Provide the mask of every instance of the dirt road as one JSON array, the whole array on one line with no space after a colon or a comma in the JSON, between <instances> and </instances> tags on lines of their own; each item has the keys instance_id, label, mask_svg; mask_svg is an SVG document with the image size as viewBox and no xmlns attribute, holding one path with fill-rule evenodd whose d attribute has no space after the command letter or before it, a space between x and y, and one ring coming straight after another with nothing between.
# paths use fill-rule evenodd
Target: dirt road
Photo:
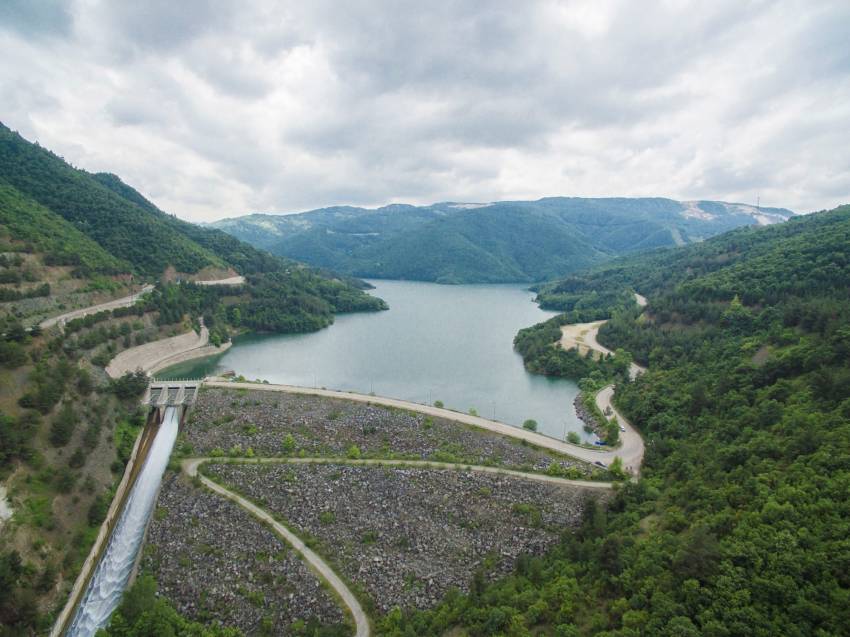
<instances>
[{"instance_id":1,"label":"dirt road","mask_svg":"<svg viewBox=\"0 0 850 637\"><path fill-rule=\"evenodd\" d=\"M582 355L586 355L588 351L594 351L597 358L608 355L615 355L612 351L599 343L597 339L599 328L605 324L606 320L595 321L595 322L571 324L561 326L562 335L560 341L561 347L566 350L575 349ZM632 379L645 372L646 368L632 361L629 372ZM647 299L641 295L634 293L635 299L639 307L646 307Z\"/></svg>"},{"instance_id":2,"label":"dirt road","mask_svg":"<svg viewBox=\"0 0 850 637\"><path fill-rule=\"evenodd\" d=\"M235 276L222 279L201 281L194 282L199 285L206 286L222 285L227 286L233 286L245 284L245 277L240 275L241 276Z\"/></svg>"}]
</instances>

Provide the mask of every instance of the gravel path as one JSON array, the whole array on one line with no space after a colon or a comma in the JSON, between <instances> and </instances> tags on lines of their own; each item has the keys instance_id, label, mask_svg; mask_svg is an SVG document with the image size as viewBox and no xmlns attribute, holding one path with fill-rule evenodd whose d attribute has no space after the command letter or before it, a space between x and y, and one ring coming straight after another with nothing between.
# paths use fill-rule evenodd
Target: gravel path
<instances>
[{"instance_id":1,"label":"gravel path","mask_svg":"<svg viewBox=\"0 0 850 637\"><path fill-rule=\"evenodd\" d=\"M244 276L239 275L222 279L201 281L195 281L196 284L204 286L216 286L214 285L231 286L242 285L246 281Z\"/></svg>"},{"instance_id":2,"label":"gravel path","mask_svg":"<svg viewBox=\"0 0 850 637\"><path fill-rule=\"evenodd\" d=\"M241 455L250 447L256 456L276 456L345 457L354 446L362 457L418 459L509 467L526 471L547 471L553 463L559 466L558 474L576 478L589 477L593 470L586 463L500 435L444 418L435 418L421 413L360 402L281 392L210 389L205 387L190 414L184 430L185 441L192 449L192 455L211 455L216 448L221 453Z\"/></svg>"},{"instance_id":3,"label":"gravel path","mask_svg":"<svg viewBox=\"0 0 850 637\"><path fill-rule=\"evenodd\" d=\"M579 354L584 355L589 351L598 352L600 356L614 355L614 352L599 343L597 339L599 329L608 321L606 319L594 322L570 324L561 326L562 335L560 342L562 348L566 350L578 348ZM630 375L633 380L647 369L633 362L630 366ZM634 293L635 299L639 307L646 307L647 299L641 295Z\"/></svg>"},{"instance_id":4,"label":"gravel path","mask_svg":"<svg viewBox=\"0 0 850 637\"><path fill-rule=\"evenodd\" d=\"M268 525L281 537L288 542L319 575L323 578L342 600L350 612L355 622L356 630L356 637L368 637L370 633L370 625L368 619L359 602L352 592L327 563L294 534L265 511L243 497L203 476L198 473L198 467L205 459L191 459L183 462L182 469L191 477L197 476L204 486L234 502Z\"/></svg>"},{"instance_id":5,"label":"gravel path","mask_svg":"<svg viewBox=\"0 0 850 637\"><path fill-rule=\"evenodd\" d=\"M517 439L524 440L544 449L550 450L591 463L598 461L608 464L620 455L616 450L599 450L580 447L561 440L495 421L450 410L393 398L322 389L273 384L268 384L233 382L211 379L205 379L204 387L213 387L308 395L336 398L363 403L368 403L412 411L469 425Z\"/></svg>"},{"instance_id":6,"label":"gravel path","mask_svg":"<svg viewBox=\"0 0 850 637\"><path fill-rule=\"evenodd\" d=\"M156 513L151 520L141 567L154 575L159 585L159 592L170 600L181 614L195 620L235 627L249 635L271 630L276 634L288 634L295 622L311 622L322 625L339 625L348 622L342 608L333 595L323 588L321 581L290 547L270 529L237 504L205 489L193 486L184 476L172 475L165 479L158 497Z\"/></svg>"}]
</instances>

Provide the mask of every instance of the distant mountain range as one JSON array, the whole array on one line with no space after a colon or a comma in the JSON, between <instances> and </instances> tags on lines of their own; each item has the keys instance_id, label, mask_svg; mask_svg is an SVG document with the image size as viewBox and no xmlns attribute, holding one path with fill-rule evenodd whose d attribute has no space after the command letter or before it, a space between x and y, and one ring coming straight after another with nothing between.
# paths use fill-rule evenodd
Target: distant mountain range
<instances>
[{"instance_id":1,"label":"distant mountain range","mask_svg":"<svg viewBox=\"0 0 850 637\"><path fill-rule=\"evenodd\" d=\"M678 201L662 198L586 198L558 197L537 200L488 203L442 203L426 206L396 204L374 209L345 206L326 208L294 214L255 214L218 221L209 225L274 254L359 277L403 279L453 283L538 282L561 276L621 255L654 248L693 243L743 225L772 225L795 215L791 210L713 201Z\"/></svg>"}]
</instances>

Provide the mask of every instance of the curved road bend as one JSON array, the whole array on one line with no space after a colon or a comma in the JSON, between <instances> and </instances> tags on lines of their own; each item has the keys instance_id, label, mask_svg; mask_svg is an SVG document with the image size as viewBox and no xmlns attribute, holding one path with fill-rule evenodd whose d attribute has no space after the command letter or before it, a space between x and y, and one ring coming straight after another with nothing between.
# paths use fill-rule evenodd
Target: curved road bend
<instances>
[{"instance_id":1,"label":"curved road bend","mask_svg":"<svg viewBox=\"0 0 850 637\"><path fill-rule=\"evenodd\" d=\"M551 450L590 463L601 462L607 465L617 457L622 455L620 450L606 450L602 448L588 448L496 421L443 408L392 398L332 390L275 384L236 382L225 381L209 378L204 380L203 385L207 387L269 391L326 397L379 405L411 411L462 423L510 437L526 441L539 447ZM643 444L638 435L639 445Z\"/></svg>"},{"instance_id":2,"label":"curved road bend","mask_svg":"<svg viewBox=\"0 0 850 637\"><path fill-rule=\"evenodd\" d=\"M128 307L133 305L145 294L153 290L154 285L145 285L140 291L131 295L110 301L79 309L46 319L38 324L43 330L58 324L63 325L68 321L106 310L111 310L122 307Z\"/></svg>"},{"instance_id":3,"label":"curved road bend","mask_svg":"<svg viewBox=\"0 0 850 637\"><path fill-rule=\"evenodd\" d=\"M598 408L604 414L609 414L615 418L621 427L620 440L621 444L614 453L622 459L623 467L627 472L635 476L639 475L644 453L644 446L643 439L631 423L613 406L614 385L607 385L597 393L595 400Z\"/></svg>"},{"instance_id":4,"label":"curved road bend","mask_svg":"<svg viewBox=\"0 0 850 637\"><path fill-rule=\"evenodd\" d=\"M138 292L128 296L72 311L46 319L38 325L44 330L57 324L61 325L71 320L106 310L132 306L145 294L153 290L155 285L147 284ZM244 284L246 279L241 275L221 279L201 281L195 281L197 285L210 286L220 285L225 286L234 286Z\"/></svg>"},{"instance_id":5,"label":"curved road bend","mask_svg":"<svg viewBox=\"0 0 850 637\"><path fill-rule=\"evenodd\" d=\"M369 621L358 600L346 585L323 559L305 545L303 541L276 520L268 513L248 500L198 473L198 466L208 459L188 459L182 463L183 470L191 477L198 477L202 484L214 492L229 499L248 511L262 521L270 525L278 535L288 542L331 587L339 596L350 611L356 626L356 637L369 637L370 633Z\"/></svg>"},{"instance_id":6,"label":"curved road bend","mask_svg":"<svg viewBox=\"0 0 850 637\"><path fill-rule=\"evenodd\" d=\"M612 414L622 429L620 437L621 443L615 455L621 456L625 470L638 476L644 453L644 444L640 435L634 427L613 405L614 385L608 385L598 392L595 399L597 406L603 414ZM608 321L603 320L588 323L570 324L561 327L562 333L560 344L564 349L578 349L581 354L591 349L604 355L615 355L612 351L599 343L597 339L599 328ZM632 379L645 372L646 368L632 361L629 372ZM641 309L647 306L647 298L634 292L635 301Z\"/></svg>"}]
</instances>

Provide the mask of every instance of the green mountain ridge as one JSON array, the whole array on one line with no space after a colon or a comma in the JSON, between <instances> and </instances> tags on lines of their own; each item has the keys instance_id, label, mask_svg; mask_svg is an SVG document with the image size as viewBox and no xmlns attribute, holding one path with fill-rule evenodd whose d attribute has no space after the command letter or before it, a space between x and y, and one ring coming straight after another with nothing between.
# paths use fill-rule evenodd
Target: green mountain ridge
<instances>
[{"instance_id":1,"label":"green mountain ridge","mask_svg":"<svg viewBox=\"0 0 850 637\"><path fill-rule=\"evenodd\" d=\"M427 207L396 204L375 209L341 206L288 215L254 214L208 224L273 253L360 277L391 278L456 283L536 282L551 279L604 262L616 256L654 248L696 242L742 225L779 223L795 215L790 210L706 201L682 202L660 198L618 198L596 199L556 197L537 200L480 204L439 203Z\"/></svg>"},{"instance_id":2,"label":"green mountain ridge","mask_svg":"<svg viewBox=\"0 0 850 637\"><path fill-rule=\"evenodd\" d=\"M248 277L240 322L243 327L271 331L308 331L329 325L335 312L384 309L383 302L364 293L365 283L269 254L221 231L185 222L164 212L114 174L92 174L68 165L63 159L0 124L0 220L13 239L30 242L56 264L75 265L76 276L128 274L143 280L157 280L173 267L180 279L204 270L235 271ZM204 292L207 312L220 305L213 292Z\"/></svg>"},{"instance_id":3,"label":"green mountain ridge","mask_svg":"<svg viewBox=\"0 0 850 637\"><path fill-rule=\"evenodd\" d=\"M580 377L585 388L616 381L616 404L645 437L646 453L640 480L623 484L606 508L589 506L582 526L545 555L526 559L507 577L476 587L467 595L450 595L436 609L395 613L377 622L380 635L519 634L691 637L806 635L833 637L847 634L850 607L850 349L850 205L765 228L741 228L694 245L629 256L540 288L541 298L556 296L567 313L518 333L515 343L530 370L555 376ZM598 333L601 344L648 366L648 371L633 380L623 373L609 379L610 361L599 363L559 348L560 324L611 317ZM632 294L636 289L649 299L641 313Z\"/></svg>"}]
</instances>

